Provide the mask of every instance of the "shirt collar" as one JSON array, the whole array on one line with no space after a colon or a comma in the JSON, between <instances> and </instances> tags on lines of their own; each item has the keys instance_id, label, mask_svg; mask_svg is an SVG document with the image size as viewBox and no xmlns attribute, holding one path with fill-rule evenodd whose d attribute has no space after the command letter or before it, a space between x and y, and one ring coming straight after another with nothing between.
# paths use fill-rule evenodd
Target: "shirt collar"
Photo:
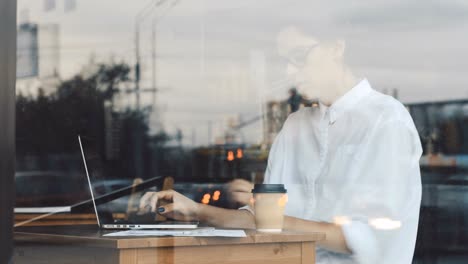
<instances>
[{"instance_id":1,"label":"shirt collar","mask_svg":"<svg viewBox=\"0 0 468 264\"><path fill-rule=\"evenodd\" d=\"M357 103L372 90L372 89L367 79L362 79L359 83L346 93L342 96L329 107L325 106L324 104L320 103L320 111L323 117L327 112L330 124L334 123L339 116L351 108Z\"/></svg>"},{"instance_id":2,"label":"shirt collar","mask_svg":"<svg viewBox=\"0 0 468 264\"><path fill-rule=\"evenodd\" d=\"M324 117L327 112L329 108L328 106L324 104L320 101L317 103L319 104L319 108L321 116Z\"/></svg>"}]
</instances>

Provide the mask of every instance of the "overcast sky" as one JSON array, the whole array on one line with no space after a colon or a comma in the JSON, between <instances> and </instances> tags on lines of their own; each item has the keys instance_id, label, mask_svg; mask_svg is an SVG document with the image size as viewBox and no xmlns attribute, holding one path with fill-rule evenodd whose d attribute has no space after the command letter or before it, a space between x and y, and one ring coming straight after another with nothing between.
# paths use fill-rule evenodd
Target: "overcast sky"
<instances>
[{"instance_id":1,"label":"overcast sky","mask_svg":"<svg viewBox=\"0 0 468 264\"><path fill-rule=\"evenodd\" d=\"M217 134L223 130L228 115L240 115L245 119L258 115L264 100L285 98L288 86L285 80L284 64L276 52L276 34L284 27L295 25L315 35L345 38L347 45L347 62L358 76L368 78L375 90L397 88L403 102L468 98L468 28L468 1L458 0L388 0L344 1L328 0L324 1L298 0L180 0L172 7L169 1L152 11L141 27L141 52L143 64L143 87L151 86L151 37L150 30L153 17L160 17L157 26L157 85L163 89L157 96L157 104L160 110L159 116L163 116L167 129L182 128L190 141L200 144L207 143L208 122L212 121ZM135 60L134 49L135 16L143 9L149 10L150 0L79 0L75 12L63 12L63 0L57 0L57 9L44 13L42 0L18 0L19 20L27 19L41 24L60 23L60 52L61 74L64 79L80 71L94 53L96 61L121 60L133 64ZM262 128L257 124L244 132L249 142L259 141ZM143 98L145 104L152 104L152 96L146 93ZM131 102L132 98L127 96L124 100Z\"/></svg>"}]
</instances>

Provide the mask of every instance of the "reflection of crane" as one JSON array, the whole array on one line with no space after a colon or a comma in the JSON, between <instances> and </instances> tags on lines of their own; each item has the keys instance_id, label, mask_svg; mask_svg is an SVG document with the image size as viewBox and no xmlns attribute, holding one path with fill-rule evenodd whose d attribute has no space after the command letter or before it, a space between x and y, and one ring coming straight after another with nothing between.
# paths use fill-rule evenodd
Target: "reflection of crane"
<instances>
[{"instance_id":1,"label":"reflection of crane","mask_svg":"<svg viewBox=\"0 0 468 264\"><path fill-rule=\"evenodd\" d=\"M239 130L245 127L255 123L256 122L263 119L265 115L263 114L258 116L257 116L246 121L241 123L236 126L233 127L234 130Z\"/></svg>"}]
</instances>

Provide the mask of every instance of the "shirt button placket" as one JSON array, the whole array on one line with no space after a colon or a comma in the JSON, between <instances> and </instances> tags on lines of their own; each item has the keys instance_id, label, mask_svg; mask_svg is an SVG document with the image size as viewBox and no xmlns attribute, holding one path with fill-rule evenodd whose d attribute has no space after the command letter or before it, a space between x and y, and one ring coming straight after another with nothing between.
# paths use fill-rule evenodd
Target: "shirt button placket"
<instances>
[{"instance_id":1,"label":"shirt button placket","mask_svg":"<svg viewBox=\"0 0 468 264\"><path fill-rule=\"evenodd\" d=\"M320 146L320 162L319 171L317 176L320 177L322 173L328 151L328 142L329 122L329 117L330 113L328 109L327 110L321 123L321 127Z\"/></svg>"},{"instance_id":2,"label":"shirt button placket","mask_svg":"<svg viewBox=\"0 0 468 264\"><path fill-rule=\"evenodd\" d=\"M328 141L329 119L329 114L328 109L320 125L319 161L318 171L313 175L311 180L308 185L309 193L310 196L308 201L308 205L310 209L308 215L309 218L311 218L315 209L317 204L316 197L316 179L321 176L325 164L328 151Z\"/></svg>"}]
</instances>

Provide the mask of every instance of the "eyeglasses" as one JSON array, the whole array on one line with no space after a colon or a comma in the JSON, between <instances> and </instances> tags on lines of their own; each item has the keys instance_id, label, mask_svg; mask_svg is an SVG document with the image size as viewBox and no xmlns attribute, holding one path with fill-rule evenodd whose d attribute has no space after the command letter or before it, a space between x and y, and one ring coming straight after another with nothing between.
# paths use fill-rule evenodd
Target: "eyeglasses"
<instances>
[{"instance_id":1,"label":"eyeglasses","mask_svg":"<svg viewBox=\"0 0 468 264\"><path fill-rule=\"evenodd\" d=\"M307 57L311 50L315 48L320 44L318 43L317 43L310 46L305 46L297 47L293 49L288 53L287 58L288 62L298 68L301 68L305 66L307 61Z\"/></svg>"}]
</instances>

